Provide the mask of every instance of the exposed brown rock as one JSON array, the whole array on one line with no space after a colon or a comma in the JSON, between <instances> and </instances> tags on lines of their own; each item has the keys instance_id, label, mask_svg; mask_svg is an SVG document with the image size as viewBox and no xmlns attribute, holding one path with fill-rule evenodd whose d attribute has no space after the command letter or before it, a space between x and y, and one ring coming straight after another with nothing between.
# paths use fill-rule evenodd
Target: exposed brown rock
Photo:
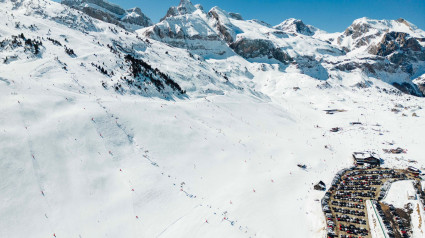
<instances>
[{"instance_id":1,"label":"exposed brown rock","mask_svg":"<svg viewBox=\"0 0 425 238\"><path fill-rule=\"evenodd\" d=\"M272 42L266 40L256 39L249 39L243 38L231 44L230 47L238 54L245 58L249 58L266 57L270 59L274 58L275 59L283 63L288 63L293 60L291 57L280 49L275 47Z\"/></svg>"}]
</instances>

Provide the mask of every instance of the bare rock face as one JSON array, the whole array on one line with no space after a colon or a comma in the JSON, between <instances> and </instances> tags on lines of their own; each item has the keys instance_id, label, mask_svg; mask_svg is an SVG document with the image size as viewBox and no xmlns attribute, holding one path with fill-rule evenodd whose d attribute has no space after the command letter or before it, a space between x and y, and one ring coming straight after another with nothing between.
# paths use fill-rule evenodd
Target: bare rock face
<instances>
[{"instance_id":1,"label":"bare rock face","mask_svg":"<svg viewBox=\"0 0 425 238\"><path fill-rule=\"evenodd\" d=\"M291 62L293 59L287 54L280 49L274 46L274 45L271 41L259 39L250 39L242 38L231 44L230 46L235 52L243 57L248 59L253 58L267 57L269 59L275 59L285 64Z\"/></svg>"},{"instance_id":2,"label":"bare rock face","mask_svg":"<svg viewBox=\"0 0 425 238\"><path fill-rule=\"evenodd\" d=\"M376 45L371 46L369 49L369 53L374 55L381 56L386 58L392 63L394 67L398 67L410 75L415 74L414 64L425 61L425 49L423 49L417 39L413 38L409 34L402 32L387 32L383 37L381 41Z\"/></svg>"},{"instance_id":3,"label":"bare rock face","mask_svg":"<svg viewBox=\"0 0 425 238\"><path fill-rule=\"evenodd\" d=\"M391 26L391 22L384 20L375 20L366 18L362 18L354 21L337 39L337 43L342 46L345 47L347 52L353 50L357 49L364 46L368 46L376 39L384 34ZM344 45L344 41L349 38L350 45Z\"/></svg>"},{"instance_id":4,"label":"bare rock face","mask_svg":"<svg viewBox=\"0 0 425 238\"><path fill-rule=\"evenodd\" d=\"M234 19L237 20L243 20L243 18L241 14L237 13L229 13L229 16Z\"/></svg>"},{"instance_id":5,"label":"bare rock face","mask_svg":"<svg viewBox=\"0 0 425 238\"><path fill-rule=\"evenodd\" d=\"M406 94L415 95L413 96L423 97L424 95L423 91L419 90L421 89L415 86L417 85L413 84L412 84L404 82L402 83L393 83L392 85L396 88L400 90L402 92Z\"/></svg>"},{"instance_id":6,"label":"bare rock face","mask_svg":"<svg viewBox=\"0 0 425 238\"><path fill-rule=\"evenodd\" d=\"M296 63L297 67L302 73L311 77L314 78L321 80L326 80L329 78L329 74L327 70L323 67L322 63L315 59L314 57L310 56L300 56L294 59L295 64Z\"/></svg>"},{"instance_id":7,"label":"bare rock face","mask_svg":"<svg viewBox=\"0 0 425 238\"><path fill-rule=\"evenodd\" d=\"M425 94L425 74L421 76L414 80L413 81L413 82L419 89L424 96Z\"/></svg>"},{"instance_id":8,"label":"bare rock face","mask_svg":"<svg viewBox=\"0 0 425 238\"><path fill-rule=\"evenodd\" d=\"M103 11L94 8L88 7L84 7L80 9L77 9L83 12L89 16L102 21L113 24L120 27L125 29L125 26L116 18L112 15Z\"/></svg>"},{"instance_id":9,"label":"bare rock face","mask_svg":"<svg viewBox=\"0 0 425 238\"><path fill-rule=\"evenodd\" d=\"M421 46L415 38L411 38L408 33L398 32L390 32L385 34L381 41L377 46L373 47L368 52L375 55L383 56L387 56L397 51L401 51L408 52L406 51L421 52Z\"/></svg>"},{"instance_id":10,"label":"bare rock face","mask_svg":"<svg viewBox=\"0 0 425 238\"><path fill-rule=\"evenodd\" d=\"M373 41L375 39L378 37L382 36L383 32L379 31L376 31L371 23L367 21L366 22L360 21L359 22L355 22L346 29L342 35L338 37L337 42L337 43L341 45L344 39L349 38L351 38L352 45L350 46L344 46L344 47L347 52L365 46L369 46Z\"/></svg>"},{"instance_id":11,"label":"bare rock face","mask_svg":"<svg viewBox=\"0 0 425 238\"><path fill-rule=\"evenodd\" d=\"M176 47L183 48L187 47L185 42L180 42L183 44L174 44L172 40L196 40L215 41L219 41L221 40L219 36L217 34L205 35L198 34L192 35L186 32L185 32L183 28L171 29L162 25L155 25L152 29L152 31L147 31L146 36L169 43L171 45ZM166 41L169 40L171 41Z\"/></svg>"},{"instance_id":12,"label":"bare rock face","mask_svg":"<svg viewBox=\"0 0 425 238\"><path fill-rule=\"evenodd\" d=\"M344 35L346 36L350 36L354 39L356 39L368 33L371 28L371 26L367 23L355 23L353 24L345 30Z\"/></svg>"},{"instance_id":13,"label":"bare rock face","mask_svg":"<svg viewBox=\"0 0 425 238\"><path fill-rule=\"evenodd\" d=\"M118 6L110 3L103 0L62 0L62 4L67 5L73 8L81 11L92 17L97 19L103 21L116 25L127 30L135 30L146 27L152 25L152 21L145 15L141 12L140 8L134 8L129 10L125 10Z\"/></svg>"}]
</instances>

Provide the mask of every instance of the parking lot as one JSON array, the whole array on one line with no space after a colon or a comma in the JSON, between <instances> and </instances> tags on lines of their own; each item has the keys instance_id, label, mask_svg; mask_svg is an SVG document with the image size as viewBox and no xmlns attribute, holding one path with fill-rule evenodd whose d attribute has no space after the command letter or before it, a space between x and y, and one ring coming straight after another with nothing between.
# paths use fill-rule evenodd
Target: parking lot
<instances>
[{"instance_id":1,"label":"parking lot","mask_svg":"<svg viewBox=\"0 0 425 238\"><path fill-rule=\"evenodd\" d=\"M322 209L325 215L327 222L327 237L331 238L335 237L344 238L371 238L371 234L366 206L366 200L379 201L383 199L392 182L411 179L419 181L418 177L406 170L396 169L388 169L377 167L378 168L365 169L353 167L341 171L336 175L329 189L322 200Z\"/></svg>"}]
</instances>

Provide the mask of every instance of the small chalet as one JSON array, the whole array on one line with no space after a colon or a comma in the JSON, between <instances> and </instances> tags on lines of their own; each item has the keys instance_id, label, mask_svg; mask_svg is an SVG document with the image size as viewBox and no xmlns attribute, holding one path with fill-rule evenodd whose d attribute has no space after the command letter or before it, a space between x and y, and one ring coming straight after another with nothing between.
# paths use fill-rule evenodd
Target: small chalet
<instances>
[{"instance_id":1,"label":"small chalet","mask_svg":"<svg viewBox=\"0 0 425 238\"><path fill-rule=\"evenodd\" d=\"M326 190L326 186L324 182L322 181L321 181L315 185L314 188L315 190L324 191Z\"/></svg>"},{"instance_id":2,"label":"small chalet","mask_svg":"<svg viewBox=\"0 0 425 238\"><path fill-rule=\"evenodd\" d=\"M415 175L419 176L421 172L420 170L412 166L409 166L408 169L408 171L414 174Z\"/></svg>"},{"instance_id":3,"label":"small chalet","mask_svg":"<svg viewBox=\"0 0 425 238\"><path fill-rule=\"evenodd\" d=\"M375 154L368 152L354 152L353 155L354 161L357 166L366 166L375 167L380 166L380 160Z\"/></svg>"}]
</instances>

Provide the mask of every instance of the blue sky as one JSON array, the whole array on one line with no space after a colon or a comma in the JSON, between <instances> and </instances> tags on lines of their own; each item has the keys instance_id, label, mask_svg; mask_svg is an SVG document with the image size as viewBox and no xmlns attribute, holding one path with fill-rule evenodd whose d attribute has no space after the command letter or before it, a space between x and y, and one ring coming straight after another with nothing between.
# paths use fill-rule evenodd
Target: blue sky
<instances>
[{"instance_id":1,"label":"blue sky","mask_svg":"<svg viewBox=\"0 0 425 238\"><path fill-rule=\"evenodd\" d=\"M284 20L290 18L295 18L300 19L307 23L329 32L343 31L348 26L356 19L364 16L376 19L397 19L401 17L411 22L425 31L425 0L192 0L192 3L203 5L205 10L208 10L214 6L218 6L223 9L229 12L240 12L245 19L259 19L274 25L278 24ZM109 0L110 2L118 4L125 8L140 7L145 14L151 18L154 22L158 22L160 18L164 16L168 8L179 4L180 0Z\"/></svg>"}]
</instances>

